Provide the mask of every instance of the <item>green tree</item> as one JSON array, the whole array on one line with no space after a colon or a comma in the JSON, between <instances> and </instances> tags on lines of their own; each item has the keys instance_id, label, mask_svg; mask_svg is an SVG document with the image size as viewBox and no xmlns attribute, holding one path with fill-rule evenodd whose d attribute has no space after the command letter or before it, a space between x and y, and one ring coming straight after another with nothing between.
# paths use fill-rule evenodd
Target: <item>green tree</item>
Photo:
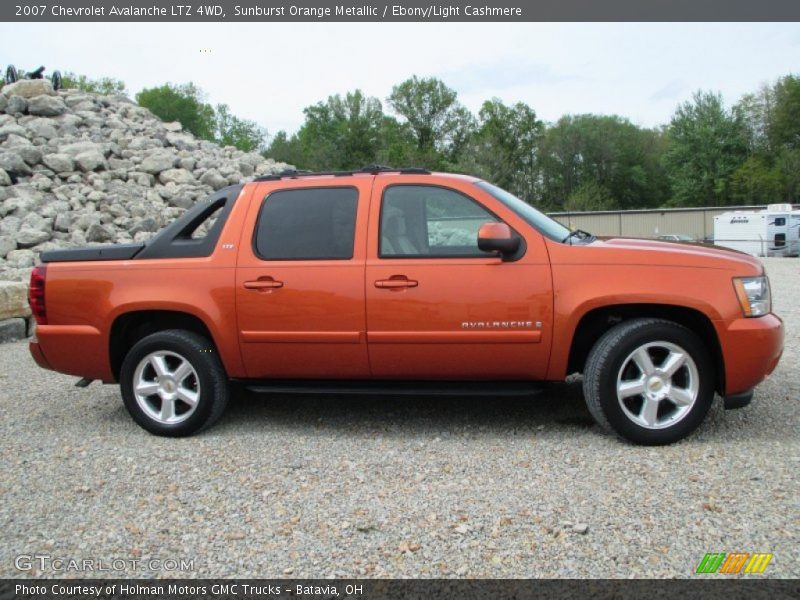
<instances>
[{"instance_id":1,"label":"green tree","mask_svg":"<svg viewBox=\"0 0 800 600\"><path fill-rule=\"evenodd\" d=\"M768 133L773 149L778 150L784 148L800 148L800 77L789 75L778 80L774 87L774 107L767 124Z\"/></svg>"},{"instance_id":2,"label":"green tree","mask_svg":"<svg viewBox=\"0 0 800 600\"><path fill-rule=\"evenodd\" d=\"M344 170L357 168L376 162L381 143L381 127L384 116L381 103L377 98L367 97L359 89L344 95L332 95L324 102L308 107L304 111L306 119L298 135L312 165L316 168Z\"/></svg>"},{"instance_id":3,"label":"green tree","mask_svg":"<svg viewBox=\"0 0 800 600\"><path fill-rule=\"evenodd\" d=\"M522 102L509 107L497 98L484 102L479 113L477 129L461 161L462 170L478 175L522 198L532 201L536 193L538 182L538 152L544 132L544 124L538 119L534 110Z\"/></svg>"},{"instance_id":4,"label":"green tree","mask_svg":"<svg viewBox=\"0 0 800 600\"><path fill-rule=\"evenodd\" d=\"M410 154L411 138L407 129L393 118L385 115L380 102L377 98L365 96L362 91L357 90L342 95L332 95L327 100L308 107L304 110L305 121L296 134L289 136L284 132L280 132L274 137L266 154L279 160L285 160L301 168L315 170L352 170L371 164L385 163L403 165Z\"/></svg>"},{"instance_id":5,"label":"green tree","mask_svg":"<svg viewBox=\"0 0 800 600\"><path fill-rule=\"evenodd\" d=\"M626 209L660 205L668 198L668 183L660 159L664 144L661 132L640 128L619 116L589 115L566 115L547 130L542 142L540 152L541 201L546 209L563 209L570 203L578 202L583 205Z\"/></svg>"},{"instance_id":6,"label":"green tree","mask_svg":"<svg viewBox=\"0 0 800 600\"><path fill-rule=\"evenodd\" d=\"M421 166L437 169L457 162L474 129L474 118L470 112L457 101L457 93L435 78L419 78L415 76L394 87L388 101L393 110L405 120L409 127L416 145L415 158Z\"/></svg>"},{"instance_id":7,"label":"green tree","mask_svg":"<svg viewBox=\"0 0 800 600\"><path fill-rule=\"evenodd\" d=\"M796 203L800 202L800 148L795 148L791 149L784 149L777 158L777 167L781 174L783 189L783 201Z\"/></svg>"},{"instance_id":8,"label":"green tree","mask_svg":"<svg viewBox=\"0 0 800 600\"><path fill-rule=\"evenodd\" d=\"M762 204L782 201L785 190L785 186L780 168L771 164L770 160L762 156L755 155L750 157L732 174L730 187L732 200L736 204Z\"/></svg>"},{"instance_id":9,"label":"green tree","mask_svg":"<svg viewBox=\"0 0 800 600\"><path fill-rule=\"evenodd\" d=\"M747 133L740 115L725 108L721 95L708 92L696 92L692 99L679 106L672 119L668 128L670 147L664 158L672 184L673 204L683 206L717 206L731 203L730 178L746 159L748 154Z\"/></svg>"},{"instance_id":10,"label":"green tree","mask_svg":"<svg viewBox=\"0 0 800 600\"><path fill-rule=\"evenodd\" d=\"M309 169L310 167L306 161L306 157L304 153L297 135L289 136L285 131L281 130L276 133L272 138L271 142L263 153L267 157L293 165L301 169Z\"/></svg>"},{"instance_id":11,"label":"green tree","mask_svg":"<svg viewBox=\"0 0 800 600\"><path fill-rule=\"evenodd\" d=\"M62 88L67 89L77 89L88 92L96 93L104 95L111 95L118 94L127 96L128 94L125 83L123 81L109 77L104 77L92 79L84 75L81 75L70 72L65 72L62 77Z\"/></svg>"},{"instance_id":12,"label":"green tree","mask_svg":"<svg viewBox=\"0 0 800 600\"><path fill-rule=\"evenodd\" d=\"M772 86L764 84L754 93L744 95L734 107L734 113L741 122L744 128L750 153L758 154L768 154L772 151L769 132L775 101L774 90Z\"/></svg>"},{"instance_id":13,"label":"green tree","mask_svg":"<svg viewBox=\"0 0 800 600\"><path fill-rule=\"evenodd\" d=\"M591 211L608 210L616 208L616 202L611 193L606 187L594 181L590 180L582 184L570 195L565 204L564 208L568 211Z\"/></svg>"},{"instance_id":14,"label":"green tree","mask_svg":"<svg viewBox=\"0 0 800 600\"><path fill-rule=\"evenodd\" d=\"M215 111L215 141L224 146L234 146L238 149L247 152L264 150L266 136L266 130L253 121L239 118L232 114L227 104L218 104Z\"/></svg>"},{"instance_id":15,"label":"green tree","mask_svg":"<svg viewBox=\"0 0 800 600\"><path fill-rule=\"evenodd\" d=\"M209 140L214 140L216 127L214 110L212 106L204 102L203 93L192 83L177 85L168 83L158 87L145 89L136 94L136 101L142 106L148 109L164 121L179 121L184 128L199 138Z\"/></svg>"}]
</instances>

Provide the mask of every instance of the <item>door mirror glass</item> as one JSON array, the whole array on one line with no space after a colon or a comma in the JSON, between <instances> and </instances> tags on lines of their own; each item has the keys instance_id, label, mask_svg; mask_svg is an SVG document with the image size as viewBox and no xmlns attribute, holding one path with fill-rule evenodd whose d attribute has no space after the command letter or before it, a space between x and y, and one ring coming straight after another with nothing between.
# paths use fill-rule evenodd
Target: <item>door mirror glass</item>
<instances>
[{"instance_id":1,"label":"door mirror glass","mask_svg":"<svg viewBox=\"0 0 800 600\"><path fill-rule=\"evenodd\" d=\"M512 232L511 228L505 223L493 222L488 222L481 225L478 234L478 246L480 250L488 252L499 252L503 257L512 255L518 251L520 244L520 238Z\"/></svg>"}]
</instances>

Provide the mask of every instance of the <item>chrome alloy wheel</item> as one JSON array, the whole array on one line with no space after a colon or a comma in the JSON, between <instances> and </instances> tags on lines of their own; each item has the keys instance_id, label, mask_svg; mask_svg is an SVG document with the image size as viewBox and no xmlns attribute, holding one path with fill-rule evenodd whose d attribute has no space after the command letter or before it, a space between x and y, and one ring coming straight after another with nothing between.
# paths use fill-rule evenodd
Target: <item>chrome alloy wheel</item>
<instances>
[{"instance_id":1,"label":"chrome alloy wheel","mask_svg":"<svg viewBox=\"0 0 800 600\"><path fill-rule=\"evenodd\" d=\"M631 353L623 362L618 374L616 387L618 401L625 415L639 426L649 429L662 429L673 425L689 414L698 397L700 385L700 376L695 362L687 351L673 343L662 341L657 341L642 345Z\"/></svg>"},{"instance_id":2,"label":"chrome alloy wheel","mask_svg":"<svg viewBox=\"0 0 800 600\"><path fill-rule=\"evenodd\" d=\"M145 356L138 364L134 372L133 391L138 406L152 419L160 423L172 425L183 422L193 414L197 406L200 395L200 382L196 371L189 361L177 353L166 351L156 351Z\"/></svg>"}]
</instances>

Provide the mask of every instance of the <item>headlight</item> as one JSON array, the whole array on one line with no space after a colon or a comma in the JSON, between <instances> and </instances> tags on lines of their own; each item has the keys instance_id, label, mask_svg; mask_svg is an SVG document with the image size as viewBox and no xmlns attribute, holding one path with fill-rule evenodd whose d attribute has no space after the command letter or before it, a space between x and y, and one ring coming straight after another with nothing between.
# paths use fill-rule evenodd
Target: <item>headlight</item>
<instances>
[{"instance_id":1,"label":"headlight","mask_svg":"<svg viewBox=\"0 0 800 600\"><path fill-rule=\"evenodd\" d=\"M749 317L756 317L765 315L771 312L771 295L768 277L764 276L758 277L737 277L733 279L734 287L743 312L744 316Z\"/></svg>"}]
</instances>

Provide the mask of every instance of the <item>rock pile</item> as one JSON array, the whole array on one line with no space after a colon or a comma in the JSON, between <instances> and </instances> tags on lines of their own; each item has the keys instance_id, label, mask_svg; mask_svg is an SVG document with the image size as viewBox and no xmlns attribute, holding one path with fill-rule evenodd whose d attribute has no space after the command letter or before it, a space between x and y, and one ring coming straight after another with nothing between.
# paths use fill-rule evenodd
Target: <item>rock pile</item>
<instances>
[{"instance_id":1,"label":"rock pile","mask_svg":"<svg viewBox=\"0 0 800 600\"><path fill-rule=\"evenodd\" d=\"M40 250L106 243L126 243L145 240L216 189L289 168L257 153L247 153L198 139L183 130L179 122L165 123L124 96L104 96L70 89L54 92L48 80L33 80L7 85L0 90L0 284L8 290L20 290L19 286L6 286L2 281L27 281ZM6 315L0 306L0 314L20 319L28 314Z\"/></svg>"}]
</instances>

